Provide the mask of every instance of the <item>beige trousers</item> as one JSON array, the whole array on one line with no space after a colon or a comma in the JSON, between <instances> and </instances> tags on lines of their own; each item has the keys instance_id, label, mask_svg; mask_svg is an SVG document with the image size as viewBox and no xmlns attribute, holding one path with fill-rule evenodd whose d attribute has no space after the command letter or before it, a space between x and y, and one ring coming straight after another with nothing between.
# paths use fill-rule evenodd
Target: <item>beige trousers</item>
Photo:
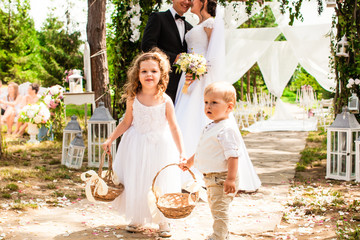
<instances>
[{"instance_id":1,"label":"beige trousers","mask_svg":"<svg viewBox=\"0 0 360 240\"><path fill-rule=\"evenodd\" d=\"M226 195L224 192L224 188L223 184L227 177L227 172L223 172L221 173L214 173L204 174L204 178L205 184L207 189L208 201L214 221L213 226L213 233L210 237L210 239L217 240L225 240L229 238L229 232L228 228L229 222L229 207L235 195ZM236 187L238 184L238 176L236 179Z\"/></svg>"}]
</instances>

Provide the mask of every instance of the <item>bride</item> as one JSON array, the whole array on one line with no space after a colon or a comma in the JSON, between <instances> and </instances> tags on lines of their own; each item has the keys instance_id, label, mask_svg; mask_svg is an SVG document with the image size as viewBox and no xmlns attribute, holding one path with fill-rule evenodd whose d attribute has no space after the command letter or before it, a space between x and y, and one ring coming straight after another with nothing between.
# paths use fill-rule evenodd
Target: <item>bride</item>
<instances>
[{"instance_id":1,"label":"bride","mask_svg":"<svg viewBox=\"0 0 360 240\"><path fill-rule=\"evenodd\" d=\"M194 0L191 8L191 12L197 15L199 19L199 23L194 27L184 36L187 43L189 53L195 53L203 55L207 61L207 73L199 79L194 80L188 88L187 93L182 93L182 89L186 81L190 81L192 76L182 74L178 87L175 103L175 109L177 120L183 136L186 153L184 157L188 158L192 156L195 152L197 144L203 129L210 121L206 116L204 112L204 99L203 94L206 86L215 81L224 81L223 76L224 72L225 54L225 38L224 25L221 12L219 8L217 9L217 0ZM240 184L239 189L248 191L255 190L261 185L260 181L254 170L244 143L241 147L244 158L239 161L239 174L248 177L242 181L240 176ZM188 175L183 176L183 182L191 178L189 174L184 173ZM195 170L198 176L201 173Z\"/></svg>"}]
</instances>

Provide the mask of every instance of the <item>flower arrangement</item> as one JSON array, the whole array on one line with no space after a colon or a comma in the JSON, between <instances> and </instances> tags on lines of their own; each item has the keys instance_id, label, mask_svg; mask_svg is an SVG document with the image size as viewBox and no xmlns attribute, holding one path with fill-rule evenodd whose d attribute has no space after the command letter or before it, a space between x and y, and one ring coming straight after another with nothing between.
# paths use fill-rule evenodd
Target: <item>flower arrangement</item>
<instances>
[{"instance_id":1,"label":"flower arrangement","mask_svg":"<svg viewBox=\"0 0 360 240\"><path fill-rule=\"evenodd\" d=\"M41 125L48 125L50 117L50 112L46 105L42 102L37 102L39 103L31 104L27 105L22 108L19 114L19 121L24 122L26 122L38 125L38 127L41 127Z\"/></svg>"},{"instance_id":2,"label":"flower arrangement","mask_svg":"<svg viewBox=\"0 0 360 240\"><path fill-rule=\"evenodd\" d=\"M132 33L130 39L131 42L135 42L139 40L141 34L140 33L139 27L141 24L140 15L141 17L141 8L139 4L140 3L133 4L135 3L131 2L129 11L127 11L127 15L129 16L130 20L130 28Z\"/></svg>"},{"instance_id":3,"label":"flower arrangement","mask_svg":"<svg viewBox=\"0 0 360 240\"><path fill-rule=\"evenodd\" d=\"M348 84L345 86L348 88L352 88L354 84L356 85L360 85L360 80L359 79L355 79L355 80L352 78L351 77L348 81Z\"/></svg>"},{"instance_id":4,"label":"flower arrangement","mask_svg":"<svg viewBox=\"0 0 360 240\"><path fill-rule=\"evenodd\" d=\"M178 67L177 68L176 71L177 73L181 71L188 73L192 75L193 80L198 79L203 75L207 73L207 63L205 57L200 54L192 53L181 53L175 62L174 66ZM190 81L186 81L182 90L183 93L187 93L187 90L190 84Z\"/></svg>"},{"instance_id":5,"label":"flower arrangement","mask_svg":"<svg viewBox=\"0 0 360 240\"><path fill-rule=\"evenodd\" d=\"M55 134L60 133L61 133L63 125L64 115L64 105L63 98L64 89L62 86L58 85L54 85L47 90L40 99L40 101L44 103L46 105L50 112L50 118L49 122Z\"/></svg>"},{"instance_id":6,"label":"flower arrangement","mask_svg":"<svg viewBox=\"0 0 360 240\"><path fill-rule=\"evenodd\" d=\"M40 100L44 102L48 107L50 109L56 109L57 107L61 107L62 104L63 106L63 98L64 88L58 85L56 85L51 87L50 87L41 98Z\"/></svg>"}]
</instances>

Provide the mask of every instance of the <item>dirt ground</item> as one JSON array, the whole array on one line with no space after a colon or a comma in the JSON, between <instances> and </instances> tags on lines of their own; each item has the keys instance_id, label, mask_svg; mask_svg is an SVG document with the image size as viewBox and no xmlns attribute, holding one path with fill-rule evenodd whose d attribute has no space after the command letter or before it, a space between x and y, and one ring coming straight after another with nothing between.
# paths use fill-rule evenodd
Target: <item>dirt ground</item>
<instances>
[{"instance_id":1,"label":"dirt ground","mask_svg":"<svg viewBox=\"0 0 360 240\"><path fill-rule=\"evenodd\" d=\"M78 203L85 199L84 184L80 178L80 174L88 169L70 170L61 165L61 143L56 141L50 142L44 142L38 145L26 145L27 136L20 139L8 137L12 140L6 142L5 154L0 161L0 239L23 239L17 237L17 226L25 227L31 216L39 208L48 209L43 218L70 218L76 216L84 217L83 226L88 226L87 230L81 230L61 235L53 239L65 239L90 239L158 239L156 229L152 228L141 234L130 234L124 231L125 224L116 219L116 214L99 219L86 219L88 209L86 207L80 208ZM232 239L337 239L336 230L349 224L355 227L360 219L360 189L358 183L331 180L325 179L326 169L326 160L324 159L301 172L297 172L295 177L291 182L292 186L289 195L289 201L285 203L286 209L282 221L273 232L265 232L253 234L232 235ZM38 223L38 227L51 229L57 227L50 219L46 225ZM65 206L69 215L59 216L59 212L63 215ZM34 236L26 239L40 239L40 236ZM95 222L102 221L103 225L99 227ZM321 190L320 197L314 196ZM344 237L338 239L352 239ZM328 200L331 196L336 198ZM240 193L240 196L248 193ZM90 211L96 211L93 207Z\"/></svg>"}]
</instances>

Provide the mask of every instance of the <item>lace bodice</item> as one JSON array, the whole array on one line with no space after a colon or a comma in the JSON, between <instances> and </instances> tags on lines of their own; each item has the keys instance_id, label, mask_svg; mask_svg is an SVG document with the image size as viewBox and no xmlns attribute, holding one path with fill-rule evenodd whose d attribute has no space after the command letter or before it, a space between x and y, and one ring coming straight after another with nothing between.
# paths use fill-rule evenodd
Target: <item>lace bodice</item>
<instances>
[{"instance_id":1,"label":"lace bodice","mask_svg":"<svg viewBox=\"0 0 360 240\"><path fill-rule=\"evenodd\" d=\"M204 27L211 28L213 28L214 22L214 18L208 18L208 19L199 24L194 27L185 35L185 39L188 47L188 51L189 53L193 52L196 53L201 54L205 56L207 51L208 45L208 38L206 33L204 29Z\"/></svg>"},{"instance_id":2,"label":"lace bodice","mask_svg":"<svg viewBox=\"0 0 360 240\"><path fill-rule=\"evenodd\" d=\"M133 105L133 120L132 124L138 132L142 133L159 132L163 132L163 131L167 125L166 112L166 102L153 106L146 106L139 102L137 98L135 97Z\"/></svg>"}]
</instances>

